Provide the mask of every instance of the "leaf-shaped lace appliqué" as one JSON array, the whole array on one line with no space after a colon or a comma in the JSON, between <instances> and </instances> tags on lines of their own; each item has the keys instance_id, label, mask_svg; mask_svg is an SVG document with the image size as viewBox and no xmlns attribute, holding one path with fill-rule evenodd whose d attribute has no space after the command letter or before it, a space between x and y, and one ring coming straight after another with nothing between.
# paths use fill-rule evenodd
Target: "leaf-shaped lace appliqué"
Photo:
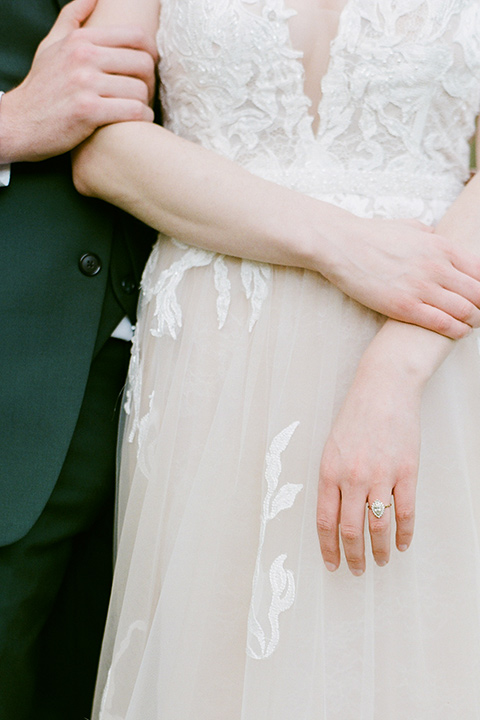
<instances>
[{"instance_id":1,"label":"leaf-shaped lace appliqu\u00e9","mask_svg":"<svg viewBox=\"0 0 480 720\"><path fill-rule=\"evenodd\" d=\"M145 303L155 302L154 316L155 321L150 331L154 337L169 336L176 340L183 323L183 314L178 295L178 290L188 271L194 268L206 267L213 264L213 282L217 294L216 307L218 330L222 329L227 319L231 301L231 282L226 257L212 252L189 246L172 239L171 241L183 254L167 268L156 274L155 268L161 261L161 251L158 244L153 251L142 280L142 295ZM271 265L244 260L241 263L240 277L245 296L250 305L249 322L248 328L250 333L259 318L265 300L268 294L272 271ZM135 356L137 366L139 362L138 351ZM127 402L129 408L131 402L129 392Z\"/></svg>"},{"instance_id":2,"label":"leaf-shaped lace appliqu\u00e9","mask_svg":"<svg viewBox=\"0 0 480 720\"><path fill-rule=\"evenodd\" d=\"M175 340L182 325L182 312L177 296L177 289L185 274L189 269L206 266L212 263L215 256L212 252L193 247L189 247L180 243L173 241L178 247L185 250L180 259L176 261L168 268L162 271L157 281L151 286L144 286L144 294L147 302L155 297L155 307L154 316L156 320L156 326L151 328L151 334L156 337L161 337L168 334Z\"/></svg>"},{"instance_id":3,"label":"leaf-shaped lace appliqu\u00e9","mask_svg":"<svg viewBox=\"0 0 480 720\"><path fill-rule=\"evenodd\" d=\"M268 294L268 282L271 278L272 270L271 265L256 263L244 260L241 267L241 278L247 299L251 301L251 312L249 322L249 331L252 330L260 315L262 306Z\"/></svg>"},{"instance_id":4,"label":"leaf-shaped lace appliqu\u00e9","mask_svg":"<svg viewBox=\"0 0 480 720\"><path fill-rule=\"evenodd\" d=\"M262 508L259 543L252 587L252 596L248 621L247 655L255 659L268 658L276 649L280 640L280 629L279 618L281 614L293 606L295 595L295 580L292 571L285 568L286 554L279 554L271 564L268 574L270 587L270 599L266 598L263 588L262 576L264 572L262 558L268 523L276 517L279 513L292 507L298 494L303 488L303 484L286 483L278 487L282 468L281 455L286 449L300 422L296 421L283 430L273 439L266 457L265 477L267 489ZM260 609L266 599L269 606L265 616Z\"/></svg>"},{"instance_id":5,"label":"leaf-shaped lace appliqu\u00e9","mask_svg":"<svg viewBox=\"0 0 480 720\"><path fill-rule=\"evenodd\" d=\"M230 305L231 295L231 284L228 275L228 269L225 261L224 256L219 256L214 263L214 281L217 292L217 316L219 329L221 329L225 323Z\"/></svg>"}]
</instances>

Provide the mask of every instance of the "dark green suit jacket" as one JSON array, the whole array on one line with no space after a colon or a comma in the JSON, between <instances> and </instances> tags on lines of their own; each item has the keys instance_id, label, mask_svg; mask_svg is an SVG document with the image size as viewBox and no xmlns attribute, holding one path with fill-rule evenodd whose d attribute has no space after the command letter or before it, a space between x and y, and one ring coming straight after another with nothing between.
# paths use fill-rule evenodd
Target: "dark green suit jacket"
<instances>
[{"instance_id":1,"label":"dark green suit jacket","mask_svg":"<svg viewBox=\"0 0 480 720\"><path fill-rule=\"evenodd\" d=\"M10 543L24 536L39 517L56 483L76 422L93 354L127 312L134 320L139 276L154 238L152 231L104 203L81 197L74 189L71 178L70 157L66 155L38 163L13 164L10 187L0 189L0 240L2 275L0 281L1 344L0 361L0 544ZM0 89L7 91L19 83L28 72L35 50L54 22L63 3L52 0L0 0Z\"/></svg>"}]
</instances>

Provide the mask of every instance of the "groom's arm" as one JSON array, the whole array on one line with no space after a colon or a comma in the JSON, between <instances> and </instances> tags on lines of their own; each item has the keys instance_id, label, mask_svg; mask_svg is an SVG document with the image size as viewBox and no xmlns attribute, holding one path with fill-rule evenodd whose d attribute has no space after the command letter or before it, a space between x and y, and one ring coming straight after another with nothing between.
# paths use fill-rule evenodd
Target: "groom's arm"
<instances>
[{"instance_id":1,"label":"groom's arm","mask_svg":"<svg viewBox=\"0 0 480 720\"><path fill-rule=\"evenodd\" d=\"M154 70L156 51L152 42L141 29L133 27L87 28L81 27L95 7L96 0L75 0L64 7L51 30L36 51L30 71L21 84L3 95L0 107L0 185L8 183L8 164L19 161L37 161L69 151L99 127L110 123L133 120L153 120L153 112L149 106L154 90Z\"/></svg>"}]
</instances>

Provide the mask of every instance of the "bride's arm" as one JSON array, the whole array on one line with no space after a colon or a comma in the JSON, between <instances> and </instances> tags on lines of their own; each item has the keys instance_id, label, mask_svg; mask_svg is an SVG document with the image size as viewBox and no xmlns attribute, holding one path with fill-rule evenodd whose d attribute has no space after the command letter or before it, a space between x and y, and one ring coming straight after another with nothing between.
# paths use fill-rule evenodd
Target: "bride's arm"
<instances>
[{"instance_id":1,"label":"bride's arm","mask_svg":"<svg viewBox=\"0 0 480 720\"><path fill-rule=\"evenodd\" d=\"M372 342L363 356L354 380L332 429L324 450L321 466L317 515L318 529L323 558L329 570L336 569L340 561L339 528L348 564L354 574L362 574L365 568L364 525L366 503L378 499L388 505L393 492L396 518L396 544L399 550L406 550L412 540L414 521L415 494L420 448L420 408L423 389L430 378L455 345L453 341L419 327L388 320ZM480 248L480 175L476 175L439 223L438 231L460 246L478 252ZM390 522L393 510L387 509L379 520L369 509L368 513L372 549L376 562L382 566L389 560Z\"/></svg>"},{"instance_id":2,"label":"bride's arm","mask_svg":"<svg viewBox=\"0 0 480 720\"><path fill-rule=\"evenodd\" d=\"M74 181L80 192L105 199L121 207L165 234L203 248L246 258L318 271L345 292L363 304L391 317L421 325L454 338L462 337L471 326L480 325L480 258L457 252L449 242L414 222L360 219L343 210L255 177L238 165L179 137L159 126L138 122L113 125L99 130L74 156ZM158 0L99 0L90 22L102 25L113 23L139 24L154 37L158 18Z\"/></svg>"}]
</instances>

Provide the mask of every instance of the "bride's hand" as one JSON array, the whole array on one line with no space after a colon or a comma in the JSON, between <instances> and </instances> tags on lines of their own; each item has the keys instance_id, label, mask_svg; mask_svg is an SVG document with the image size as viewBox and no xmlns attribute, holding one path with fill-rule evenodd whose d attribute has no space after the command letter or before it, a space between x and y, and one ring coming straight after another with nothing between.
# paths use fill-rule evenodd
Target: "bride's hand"
<instances>
[{"instance_id":1,"label":"bride's hand","mask_svg":"<svg viewBox=\"0 0 480 720\"><path fill-rule=\"evenodd\" d=\"M323 274L334 284L347 294L368 307L394 319L421 326L453 339L458 339L468 334L471 328L480 326L480 257L454 247L451 242L435 233L433 229L413 220L360 219L352 216L347 222L338 225L330 243L328 266L322 269Z\"/></svg>"},{"instance_id":2,"label":"bride's hand","mask_svg":"<svg viewBox=\"0 0 480 720\"><path fill-rule=\"evenodd\" d=\"M396 521L396 545L399 550L406 550L412 540L414 525L415 492L419 459L420 439L420 408L422 387L407 370L387 364L373 366L362 360L354 382L342 406L325 446L321 464L318 499L317 524L322 554L327 568L333 572L340 564L339 530L348 566L354 575L361 575L365 569L365 512L367 512L372 551L376 563L381 566L388 562L390 554L391 523ZM378 517L366 506L379 499L386 507L382 516Z\"/></svg>"}]
</instances>

